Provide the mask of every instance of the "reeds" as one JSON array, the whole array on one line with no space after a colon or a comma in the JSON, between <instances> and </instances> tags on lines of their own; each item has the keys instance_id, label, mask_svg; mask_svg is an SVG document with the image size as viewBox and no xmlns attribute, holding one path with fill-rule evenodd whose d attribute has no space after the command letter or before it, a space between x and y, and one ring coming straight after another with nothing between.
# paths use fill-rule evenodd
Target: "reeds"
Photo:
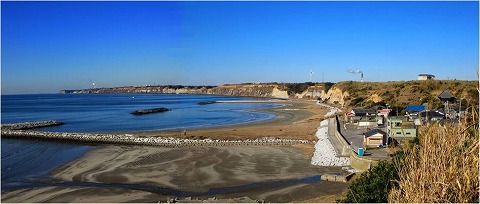
<instances>
[{"instance_id":1,"label":"reeds","mask_svg":"<svg viewBox=\"0 0 480 204\"><path fill-rule=\"evenodd\" d=\"M388 197L389 202L417 203L422 202L479 202L479 146L478 111L473 108L469 108L469 117L460 123L447 123L443 125L435 123L420 129L418 144L407 144L401 149L405 153L403 159L395 159L394 163L398 171L400 179L396 181L399 185L391 190Z\"/></svg>"}]
</instances>

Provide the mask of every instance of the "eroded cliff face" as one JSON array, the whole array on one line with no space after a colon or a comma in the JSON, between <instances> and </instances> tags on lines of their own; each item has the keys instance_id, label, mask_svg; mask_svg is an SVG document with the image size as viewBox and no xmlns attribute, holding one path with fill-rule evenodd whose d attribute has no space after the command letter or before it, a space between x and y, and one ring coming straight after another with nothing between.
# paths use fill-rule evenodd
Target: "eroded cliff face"
<instances>
[{"instance_id":1,"label":"eroded cliff face","mask_svg":"<svg viewBox=\"0 0 480 204\"><path fill-rule=\"evenodd\" d=\"M282 98L286 99L289 98L287 91L283 91L279 89L278 85L267 85L260 84L258 85L228 85L220 86L213 88L208 91L208 94L222 95L245 96L255 97L276 98Z\"/></svg>"},{"instance_id":2,"label":"eroded cliff face","mask_svg":"<svg viewBox=\"0 0 480 204\"><path fill-rule=\"evenodd\" d=\"M226 85L214 87L188 86L137 86L106 88L85 89L79 90L63 90L59 93L70 94L95 93L153 93L176 94L201 94L220 95L243 96L256 97L275 98L279 98L288 99L289 97L287 90L281 90L278 85L274 84L253 84L249 85Z\"/></svg>"},{"instance_id":3,"label":"eroded cliff face","mask_svg":"<svg viewBox=\"0 0 480 204\"><path fill-rule=\"evenodd\" d=\"M75 90L66 90L60 91L60 93L69 94L96 93L153 93L176 94L198 94L221 95L256 97L275 98L280 98L285 99L292 98L315 99L320 99L328 103L345 104L346 97L349 97L349 93L345 92L334 86L326 92L323 84L317 84L313 86L309 86L307 89L300 93L296 93L286 90L285 86L274 84L251 84L245 85L224 85L215 87L195 86L132 86L124 87L102 88Z\"/></svg>"},{"instance_id":4,"label":"eroded cliff face","mask_svg":"<svg viewBox=\"0 0 480 204\"><path fill-rule=\"evenodd\" d=\"M333 104L338 104L342 105L345 104L350 95L349 93L338 88L334 86L328 90L326 92L323 85L314 85L316 86L311 86L306 90L299 94L295 94L295 98L304 98L319 99L325 102Z\"/></svg>"},{"instance_id":5,"label":"eroded cliff face","mask_svg":"<svg viewBox=\"0 0 480 204\"><path fill-rule=\"evenodd\" d=\"M346 101L346 99L351 95L346 91L344 91L334 86L326 93L324 94L326 95L321 96L321 99L329 103L336 104L341 104L342 106L345 105Z\"/></svg>"}]
</instances>

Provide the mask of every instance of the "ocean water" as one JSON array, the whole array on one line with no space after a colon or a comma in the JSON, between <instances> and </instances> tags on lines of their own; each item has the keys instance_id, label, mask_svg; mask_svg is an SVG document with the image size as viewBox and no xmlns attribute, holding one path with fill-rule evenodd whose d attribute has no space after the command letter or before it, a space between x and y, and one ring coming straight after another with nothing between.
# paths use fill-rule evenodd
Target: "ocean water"
<instances>
[{"instance_id":1,"label":"ocean water","mask_svg":"<svg viewBox=\"0 0 480 204\"><path fill-rule=\"evenodd\" d=\"M144 131L174 129L182 128L182 129L228 125L266 120L276 117L271 114L249 111L253 109L271 108L279 105L266 103L218 103L206 105L198 105L197 102L212 101L239 101L252 99L241 97L198 95L144 94L80 94L76 95L50 94L41 94L37 95L3 95L1 99L1 124L8 123L45 120L57 120L66 123L61 126L42 128L36 130L67 132L104 132L127 131ZM58 166L81 156L96 147L85 145L28 140L1 139L1 175L2 191L19 189L25 187L32 187L40 184L34 179L48 179L50 171ZM162 107L173 109L167 112L150 114L139 116L133 115L129 113L141 109L157 108Z\"/></svg>"},{"instance_id":2,"label":"ocean water","mask_svg":"<svg viewBox=\"0 0 480 204\"><path fill-rule=\"evenodd\" d=\"M80 145L64 143L58 143L42 141L26 140L2 139L1 144L1 171L2 191L24 182L28 182L28 179L41 178L47 178L50 171L54 168L64 163L72 160L95 148L94 146Z\"/></svg>"},{"instance_id":3,"label":"ocean water","mask_svg":"<svg viewBox=\"0 0 480 204\"><path fill-rule=\"evenodd\" d=\"M4 95L1 100L2 114L1 120L2 124L7 123L46 120L56 120L66 123L61 126L51 127L40 129L44 131L73 132L100 132L123 131L141 131L175 129L183 129L245 123L272 119L274 115L265 113L249 111L253 109L271 108L278 105L267 103L218 103L206 105L198 105L197 102L212 101L232 101L251 100L247 98L226 96L169 94L44 94L42 95ZM171 109L171 111L137 116L129 113L136 110L160 107Z\"/></svg>"}]
</instances>

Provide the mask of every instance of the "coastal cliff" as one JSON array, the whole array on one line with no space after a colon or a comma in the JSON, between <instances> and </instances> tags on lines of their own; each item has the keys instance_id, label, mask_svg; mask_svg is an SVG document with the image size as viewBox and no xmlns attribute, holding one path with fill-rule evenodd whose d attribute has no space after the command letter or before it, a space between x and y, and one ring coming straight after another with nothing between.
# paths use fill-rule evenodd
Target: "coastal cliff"
<instances>
[{"instance_id":1,"label":"coastal cliff","mask_svg":"<svg viewBox=\"0 0 480 204\"><path fill-rule=\"evenodd\" d=\"M68 94L95 93L153 93L176 94L198 94L221 95L256 97L290 99L294 98L313 99L318 99L325 103L336 104L344 106L363 106L367 107L377 103L386 103L397 106L405 106L409 104L428 104L434 108L442 104L436 97L445 89L449 89L453 95L466 101L461 103L472 105L478 104L478 83L474 81L444 80L430 80L428 81L409 81L387 82L360 82L348 81L336 83L268 83L256 84L252 83L244 84L231 84L219 86L134 86L107 88L101 88L74 90L63 90L59 93Z\"/></svg>"},{"instance_id":2,"label":"coastal cliff","mask_svg":"<svg viewBox=\"0 0 480 204\"><path fill-rule=\"evenodd\" d=\"M290 98L287 90L282 90L278 84L240 84L238 85L207 86L131 86L125 87L103 88L86 89L76 90L63 90L59 93L68 94L100 93L152 93L175 94L197 94L220 95L243 96L273 98L280 98L285 99Z\"/></svg>"}]
</instances>

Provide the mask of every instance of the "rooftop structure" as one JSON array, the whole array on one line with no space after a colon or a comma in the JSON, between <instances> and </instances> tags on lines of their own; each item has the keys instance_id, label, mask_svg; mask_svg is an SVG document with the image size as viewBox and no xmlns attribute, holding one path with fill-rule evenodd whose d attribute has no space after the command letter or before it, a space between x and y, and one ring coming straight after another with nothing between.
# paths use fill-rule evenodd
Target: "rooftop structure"
<instances>
[{"instance_id":1,"label":"rooftop structure","mask_svg":"<svg viewBox=\"0 0 480 204\"><path fill-rule=\"evenodd\" d=\"M456 98L447 90L449 89L445 89L438 97L442 102L453 102L451 103L455 102Z\"/></svg>"}]
</instances>

